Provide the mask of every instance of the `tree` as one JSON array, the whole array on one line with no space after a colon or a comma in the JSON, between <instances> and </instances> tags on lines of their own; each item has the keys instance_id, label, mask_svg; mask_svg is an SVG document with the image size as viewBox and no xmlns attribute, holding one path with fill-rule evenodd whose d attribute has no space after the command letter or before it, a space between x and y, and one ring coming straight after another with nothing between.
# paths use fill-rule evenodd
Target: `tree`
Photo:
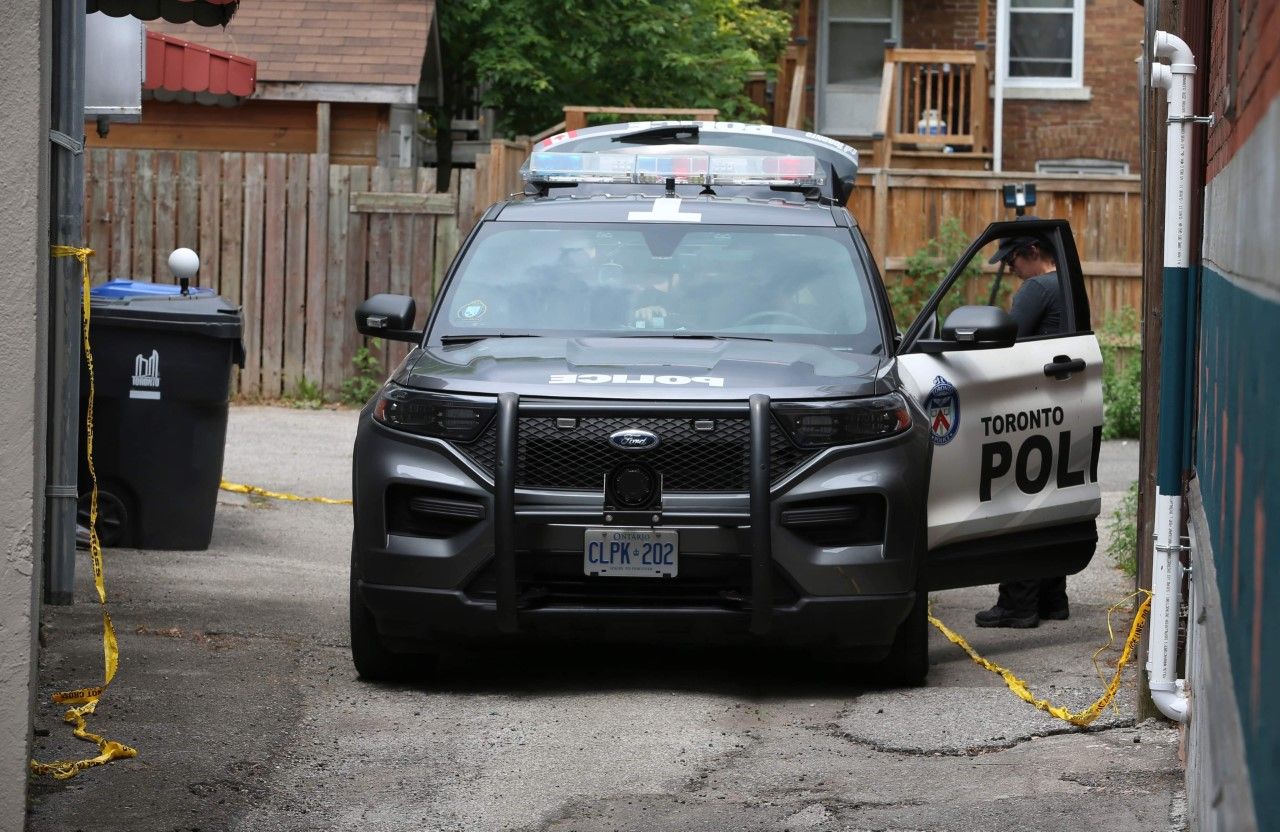
<instances>
[{"instance_id":1,"label":"tree","mask_svg":"<svg viewBox=\"0 0 1280 832\"><path fill-rule=\"evenodd\" d=\"M726 119L746 120L759 116L759 109L746 97L744 85L748 72L772 68L786 43L791 24L788 0L441 0L437 7L443 70L441 103L433 111L442 181L447 184L451 157L450 121L476 102L499 110L498 131L509 135L537 133L559 121L565 103L608 106L716 107Z\"/></svg>"}]
</instances>

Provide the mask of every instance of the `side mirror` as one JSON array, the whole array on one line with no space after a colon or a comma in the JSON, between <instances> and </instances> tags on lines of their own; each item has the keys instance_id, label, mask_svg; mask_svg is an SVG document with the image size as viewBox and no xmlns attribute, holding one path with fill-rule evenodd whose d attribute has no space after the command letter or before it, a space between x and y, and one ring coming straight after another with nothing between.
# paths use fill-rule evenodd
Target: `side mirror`
<instances>
[{"instance_id":1,"label":"side mirror","mask_svg":"<svg viewBox=\"0 0 1280 832\"><path fill-rule=\"evenodd\" d=\"M1017 323L1005 310L993 306L962 306L950 313L943 324L940 339L921 340L916 342L922 352L937 353L955 350L1006 348L1014 345L1017 337Z\"/></svg>"},{"instance_id":2,"label":"side mirror","mask_svg":"<svg viewBox=\"0 0 1280 832\"><path fill-rule=\"evenodd\" d=\"M360 304L355 313L357 329L362 335L390 340L413 342L420 342L424 333L413 329L416 313L416 306L412 297L390 294L376 294Z\"/></svg>"}]
</instances>

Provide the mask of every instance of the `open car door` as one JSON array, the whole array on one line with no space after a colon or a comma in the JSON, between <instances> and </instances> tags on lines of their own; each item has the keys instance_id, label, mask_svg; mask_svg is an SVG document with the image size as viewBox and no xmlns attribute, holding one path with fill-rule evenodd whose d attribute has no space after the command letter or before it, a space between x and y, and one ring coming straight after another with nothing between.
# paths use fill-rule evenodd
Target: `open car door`
<instances>
[{"instance_id":1,"label":"open car door","mask_svg":"<svg viewBox=\"0 0 1280 832\"><path fill-rule=\"evenodd\" d=\"M1069 224L1058 219L992 223L968 248L902 338L897 359L902 380L929 418L934 444L928 505L929 589L943 589L1076 573L1089 563L1097 543L1096 519L1100 511L1098 464L1102 431L1102 357L1092 329L1082 272ZM979 269L1002 238L1031 237L1055 257L1061 304L1060 323L1047 334L1017 337L1017 322L1001 307L980 305L997 298L990 272ZM1019 278L1006 274L1004 281L1020 285ZM1053 285L1051 279L1038 281L1038 287Z\"/></svg>"}]
</instances>

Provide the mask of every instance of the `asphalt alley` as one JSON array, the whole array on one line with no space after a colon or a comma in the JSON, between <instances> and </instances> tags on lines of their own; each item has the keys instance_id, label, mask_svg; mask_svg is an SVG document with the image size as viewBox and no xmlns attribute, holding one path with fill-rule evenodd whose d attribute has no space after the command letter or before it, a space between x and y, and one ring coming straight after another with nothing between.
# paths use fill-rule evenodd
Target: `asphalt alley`
<instances>
[{"instance_id":1,"label":"asphalt alley","mask_svg":"<svg viewBox=\"0 0 1280 832\"><path fill-rule=\"evenodd\" d=\"M120 671L90 729L139 748L140 758L93 769L69 781L33 780L29 830L203 830L578 830L1018 830L1161 830L1182 828L1177 732L1159 722L1133 723L1136 669L1129 669L1117 706L1084 732L1034 710L934 631L929 686L907 691L884 690L802 656L689 648L641 649L621 647L470 653L449 657L440 682L427 686L380 686L358 682L350 662L346 630L350 508L278 502L223 492L211 549L205 552L107 551L107 584L122 651ZM934 613L970 638L977 650L1020 673L1036 693L1075 710L1089 704L1103 689L1090 655L1107 637L1106 612L1132 585L1100 552L1086 572L1069 580L1073 618L1028 631L977 630L971 617L994 601L994 587L937 593ZM227 479L300 494L348 497L355 412L236 406L232 411L225 468ZM77 564L77 605L44 611L36 757L86 756L93 746L73 739L47 695L101 679L101 641L87 558ZM1106 515L1137 473L1136 443L1106 443L1101 459Z\"/></svg>"}]
</instances>

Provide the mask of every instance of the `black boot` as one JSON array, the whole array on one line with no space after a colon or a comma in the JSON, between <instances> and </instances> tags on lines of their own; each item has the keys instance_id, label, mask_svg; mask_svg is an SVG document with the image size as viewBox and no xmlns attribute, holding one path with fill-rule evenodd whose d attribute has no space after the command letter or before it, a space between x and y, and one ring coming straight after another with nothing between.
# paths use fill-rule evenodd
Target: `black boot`
<instances>
[{"instance_id":1,"label":"black boot","mask_svg":"<svg viewBox=\"0 0 1280 832\"><path fill-rule=\"evenodd\" d=\"M1013 611L997 605L985 611L980 612L975 615L975 622L977 626L986 628L1003 627L1022 629L1036 628L1039 624L1040 616L1034 611Z\"/></svg>"}]
</instances>

